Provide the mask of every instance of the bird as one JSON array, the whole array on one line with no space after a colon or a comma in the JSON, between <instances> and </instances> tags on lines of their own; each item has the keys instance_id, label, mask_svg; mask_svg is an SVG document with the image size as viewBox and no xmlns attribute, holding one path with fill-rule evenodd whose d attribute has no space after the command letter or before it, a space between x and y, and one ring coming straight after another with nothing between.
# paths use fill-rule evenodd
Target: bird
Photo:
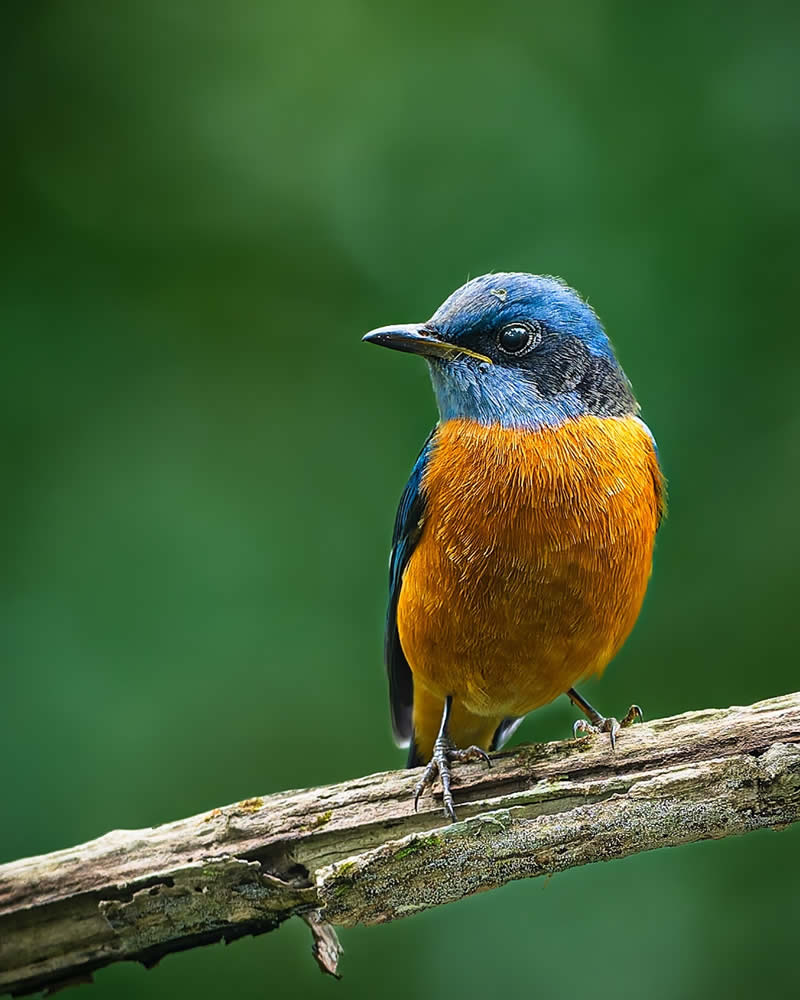
<instances>
[{"instance_id":1,"label":"bird","mask_svg":"<svg viewBox=\"0 0 800 1000\"><path fill-rule=\"evenodd\" d=\"M639 614L651 574L655 536L665 511L665 482L654 437L641 418L639 404L593 307L559 277L512 272L476 276L450 295L427 322L378 327L363 336L363 341L426 359L440 416L414 465L397 510L391 548L384 653L395 742L409 748L408 767L426 765L413 793L415 810L422 793L440 778L444 814L456 821L451 766L458 761L491 759L529 713L565 694L585 716L574 724L575 735L608 732L613 752L620 730L643 717L634 704L621 721L601 715L576 691L576 684L602 673L629 635Z\"/></svg>"}]
</instances>

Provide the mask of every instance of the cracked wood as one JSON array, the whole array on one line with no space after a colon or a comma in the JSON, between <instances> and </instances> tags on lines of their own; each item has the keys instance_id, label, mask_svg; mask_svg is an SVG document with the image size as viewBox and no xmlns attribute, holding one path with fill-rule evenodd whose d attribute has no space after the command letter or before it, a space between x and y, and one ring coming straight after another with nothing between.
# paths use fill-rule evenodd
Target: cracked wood
<instances>
[{"instance_id":1,"label":"cracked wood","mask_svg":"<svg viewBox=\"0 0 800 1000\"><path fill-rule=\"evenodd\" d=\"M457 768L455 792L460 822L451 826L443 821L440 796L423 798L416 816L410 798L419 770L377 774L336 785L251 799L151 829L113 832L81 846L0 866L0 991L20 994L90 978L93 971L114 961L135 960L151 965L170 952L272 930L293 914L305 916L335 972L336 937L325 938L324 923L347 926L395 919L513 880L656 848L786 825L800 819L800 693L739 708L693 712L625 730L613 755L606 737L525 746L493 755L493 768L473 764Z\"/></svg>"}]
</instances>

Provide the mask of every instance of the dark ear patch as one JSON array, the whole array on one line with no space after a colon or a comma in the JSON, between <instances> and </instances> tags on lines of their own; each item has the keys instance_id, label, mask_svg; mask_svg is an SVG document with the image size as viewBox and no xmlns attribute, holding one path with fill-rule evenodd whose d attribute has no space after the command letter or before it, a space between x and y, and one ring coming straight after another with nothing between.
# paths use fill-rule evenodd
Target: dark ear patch
<instances>
[{"instance_id":1,"label":"dark ear patch","mask_svg":"<svg viewBox=\"0 0 800 1000\"><path fill-rule=\"evenodd\" d=\"M637 406L627 379L619 366L613 360L593 354L580 338L573 336L560 336L551 332L545 338L540 346L523 364L545 400L569 393L576 393L585 405L588 413L604 416L636 414Z\"/></svg>"},{"instance_id":2,"label":"dark ear patch","mask_svg":"<svg viewBox=\"0 0 800 1000\"><path fill-rule=\"evenodd\" d=\"M629 383L621 368L605 358L592 357L592 364L575 389L586 404L588 412L603 416L615 416L637 414L638 408Z\"/></svg>"},{"instance_id":3,"label":"dark ear patch","mask_svg":"<svg viewBox=\"0 0 800 1000\"><path fill-rule=\"evenodd\" d=\"M548 398L574 390L585 376L590 364L590 354L584 343L578 337L560 337L551 333L545 339L537 352L538 356L532 367L535 379L542 395Z\"/></svg>"}]
</instances>

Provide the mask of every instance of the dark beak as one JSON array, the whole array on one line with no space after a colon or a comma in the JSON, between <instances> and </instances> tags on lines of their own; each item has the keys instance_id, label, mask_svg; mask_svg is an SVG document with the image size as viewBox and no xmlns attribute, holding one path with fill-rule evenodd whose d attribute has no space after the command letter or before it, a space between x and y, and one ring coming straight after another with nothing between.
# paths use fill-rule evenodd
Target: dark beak
<instances>
[{"instance_id":1,"label":"dark beak","mask_svg":"<svg viewBox=\"0 0 800 1000\"><path fill-rule=\"evenodd\" d=\"M459 355L473 357L485 363L492 363L489 358L456 344L440 339L428 328L421 324L407 324L409 325L381 327L371 331L362 338L363 341L396 350L428 357L451 359Z\"/></svg>"}]
</instances>

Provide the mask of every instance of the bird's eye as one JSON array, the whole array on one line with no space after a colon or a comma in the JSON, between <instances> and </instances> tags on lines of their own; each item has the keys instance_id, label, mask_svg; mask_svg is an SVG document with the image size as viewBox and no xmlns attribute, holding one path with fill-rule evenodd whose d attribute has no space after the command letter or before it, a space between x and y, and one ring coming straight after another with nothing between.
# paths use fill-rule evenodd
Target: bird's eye
<instances>
[{"instance_id":1,"label":"bird's eye","mask_svg":"<svg viewBox=\"0 0 800 1000\"><path fill-rule=\"evenodd\" d=\"M519 357L527 354L541 341L541 332L538 325L523 323L515 323L503 327L498 334L498 346L503 353Z\"/></svg>"}]
</instances>

